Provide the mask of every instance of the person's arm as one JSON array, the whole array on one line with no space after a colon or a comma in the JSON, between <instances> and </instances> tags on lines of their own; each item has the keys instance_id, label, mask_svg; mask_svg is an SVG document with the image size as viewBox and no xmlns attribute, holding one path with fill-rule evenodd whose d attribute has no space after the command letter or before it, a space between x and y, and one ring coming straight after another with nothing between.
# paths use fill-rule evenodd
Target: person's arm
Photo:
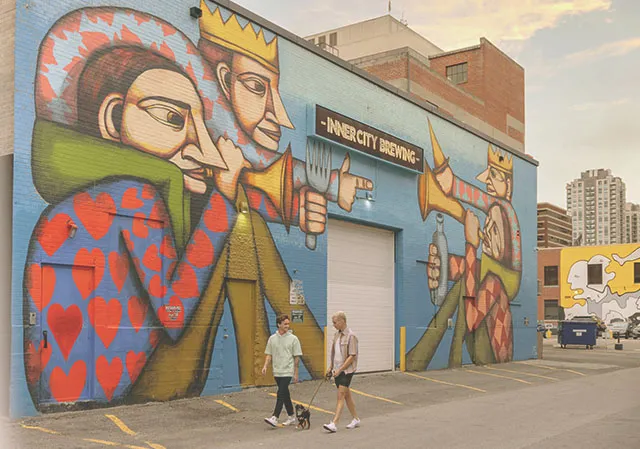
<instances>
[{"instance_id":1,"label":"person's arm","mask_svg":"<svg viewBox=\"0 0 640 449\"><path fill-rule=\"evenodd\" d=\"M355 356L353 355L349 355L342 365L335 370L334 371L334 377L336 377L342 372L350 366L355 358Z\"/></svg>"},{"instance_id":2,"label":"person's arm","mask_svg":"<svg viewBox=\"0 0 640 449\"><path fill-rule=\"evenodd\" d=\"M299 379L299 364L300 358L302 355L302 351L300 342L298 338L296 337L294 341L293 351L294 361L294 372L293 383L297 383Z\"/></svg>"},{"instance_id":3,"label":"person's arm","mask_svg":"<svg viewBox=\"0 0 640 449\"><path fill-rule=\"evenodd\" d=\"M299 378L299 362L300 358L299 356L295 356L294 359L294 373L293 382L296 383L298 382Z\"/></svg>"},{"instance_id":4,"label":"person's arm","mask_svg":"<svg viewBox=\"0 0 640 449\"><path fill-rule=\"evenodd\" d=\"M271 363L272 357L271 338L269 338L265 349L265 359L264 364L262 370L262 375L266 375L269 364Z\"/></svg>"}]
</instances>

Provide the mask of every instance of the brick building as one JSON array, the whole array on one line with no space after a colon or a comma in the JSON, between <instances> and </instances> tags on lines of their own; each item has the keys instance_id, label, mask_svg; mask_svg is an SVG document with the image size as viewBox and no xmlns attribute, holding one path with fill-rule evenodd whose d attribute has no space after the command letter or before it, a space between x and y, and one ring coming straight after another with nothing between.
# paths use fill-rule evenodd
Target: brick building
<instances>
[{"instance_id":1,"label":"brick building","mask_svg":"<svg viewBox=\"0 0 640 449\"><path fill-rule=\"evenodd\" d=\"M536 357L535 248L536 161L496 135L460 121L460 111L443 103L437 107L391 85L230 2L126 0L52 0L45 2L18 0L2 16L4 42L16 42L4 61L17 54L13 68L0 67L1 82L16 100L6 104L15 120L0 122L3 148L2 238L14 245L2 254L10 268L2 288L2 367L11 361L10 379L0 385L13 416L213 395L274 382L260 371L267 339L276 329L276 315L287 314L303 348L301 380L323 377L333 312L344 310L360 340L359 372L437 369L465 364L499 363ZM452 85L452 90L489 110L501 107L493 100L476 98L484 89L474 82L475 95ZM456 179L442 186L432 172L448 163ZM469 52L485 58L500 57L488 42ZM471 63L466 76L475 81L476 62ZM504 116L504 134L517 143ZM445 54L433 64L454 60ZM429 68L437 82L448 82ZM464 226L470 211L477 219Z\"/></svg>"},{"instance_id":2,"label":"brick building","mask_svg":"<svg viewBox=\"0 0 640 449\"><path fill-rule=\"evenodd\" d=\"M572 246L572 226L571 217L567 214L566 210L549 203L538 203L537 210L538 236L537 235L538 248L547 248L568 246Z\"/></svg>"},{"instance_id":3,"label":"brick building","mask_svg":"<svg viewBox=\"0 0 640 449\"><path fill-rule=\"evenodd\" d=\"M525 152L525 116L524 69L484 37L478 45L451 51L444 51L400 21L388 14L377 18L314 34L305 38L311 42L404 91L431 103L441 112L457 119L508 147Z\"/></svg>"},{"instance_id":4,"label":"brick building","mask_svg":"<svg viewBox=\"0 0 640 449\"><path fill-rule=\"evenodd\" d=\"M565 318L563 312L560 306L560 259L561 253L559 248L538 248L538 320L549 320L553 321Z\"/></svg>"}]
</instances>

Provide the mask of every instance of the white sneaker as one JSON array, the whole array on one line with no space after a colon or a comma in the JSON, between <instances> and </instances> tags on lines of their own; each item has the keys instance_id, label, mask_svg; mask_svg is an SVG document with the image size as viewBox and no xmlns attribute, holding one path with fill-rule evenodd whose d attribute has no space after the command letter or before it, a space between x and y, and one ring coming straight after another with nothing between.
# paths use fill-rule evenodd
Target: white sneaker
<instances>
[{"instance_id":1,"label":"white sneaker","mask_svg":"<svg viewBox=\"0 0 640 449\"><path fill-rule=\"evenodd\" d=\"M328 423L330 424L325 424L323 425L324 429L332 433L333 433L337 432L337 428L335 424L332 422Z\"/></svg>"},{"instance_id":2,"label":"white sneaker","mask_svg":"<svg viewBox=\"0 0 640 449\"><path fill-rule=\"evenodd\" d=\"M352 422L345 427L348 429L353 429L360 426L360 420L355 418L351 421Z\"/></svg>"},{"instance_id":3,"label":"white sneaker","mask_svg":"<svg viewBox=\"0 0 640 449\"><path fill-rule=\"evenodd\" d=\"M288 417L283 423L284 426L288 426L296 423L296 419L295 415L289 415Z\"/></svg>"},{"instance_id":4,"label":"white sneaker","mask_svg":"<svg viewBox=\"0 0 640 449\"><path fill-rule=\"evenodd\" d=\"M272 416L269 418L264 418L264 421L268 424L274 427L277 427L278 425L278 419L276 416Z\"/></svg>"}]
</instances>

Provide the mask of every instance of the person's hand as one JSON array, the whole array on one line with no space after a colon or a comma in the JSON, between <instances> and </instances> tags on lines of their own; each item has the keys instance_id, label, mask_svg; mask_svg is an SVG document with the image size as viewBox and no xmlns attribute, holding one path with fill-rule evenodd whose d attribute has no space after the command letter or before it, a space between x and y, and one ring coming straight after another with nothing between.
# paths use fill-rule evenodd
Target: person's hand
<instances>
[{"instance_id":1,"label":"person's hand","mask_svg":"<svg viewBox=\"0 0 640 449\"><path fill-rule=\"evenodd\" d=\"M262 370L261 371L262 375L265 376L267 372L267 366L263 366Z\"/></svg>"},{"instance_id":2,"label":"person's hand","mask_svg":"<svg viewBox=\"0 0 640 449\"><path fill-rule=\"evenodd\" d=\"M438 183L446 196L450 195L453 189L454 176L451 167L447 164L446 168L436 174L435 177Z\"/></svg>"},{"instance_id":3,"label":"person's hand","mask_svg":"<svg viewBox=\"0 0 640 449\"><path fill-rule=\"evenodd\" d=\"M228 168L227 170L219 169L214 169L214 178L217 189L230 201L235 200L236 196L238 183L242 170L246 168L251 168L251 164L245 158L240 148L236 146L232 140L221 136L218 140L216 145Z\"/></svg>"},{"instance_id":4,"label":"person's hand","mask_svg":"<svg viewBox=\"0 0 640 449\"><path fill-rule=\"evenodd\" d=\"M476 216L474 212L468 209L465 214L465 238L467 242L476 248L479 246L480 240L480 226L478 217Z\"/></svg>"},{"instance_id":5,"label":"person's hand","mask_svg":"<svg viewBox=\"0 0 640 449\"><path fill-rule=\"evenodd\" d=\"M342 371L340 370L334 369L333 372L333 376L335 379L338 375L339 376Z\"/></svg>"},{"instance_id":6,"label":"person's hand","mask_svg":"<svg viewBox=\"0 0 640 449\"><path fill-rule=\"evenodd\" d=\"M295 373L293 377L293 383L298 383L299 379L299 377L298 373Z\"/></svg>"},{"instance_id":7,"label":"person's hand","mask_svg":"<svg viewBox=\"0 0 640 449\"><path fill-rule=\"evenodd\" d=\"M333 373L333 368L329 368L325 375L326 378L329 379L332 377Z\"/></svg>"},{"instance_id":8,"label":"person's hand","mask_svg":"<svg viewBox=\"0 0 640 449\"><path fill-rule=\"evenodd\" d=\"M347 154L339 171L338 205L345 211L350 212L355 200L357 190L373 190L373 182L366 178L350 174L349 172L350 166L350 156Z\"/></svg>"},{"instance_id":9,"label":"person's hand","mask_svg":"<svg viewBox=\"0 0 640 449\"><path fill-rule=\"evenodd\" d=\"M305 186L300 191L300 202L299 225L301 230L307 234L320 234L324 233L326 225L327 205L327 201L324 195L313 191L309 187Z\"/></svg>"},{"instance_id":10,"label":"person's hand","mask_svg":"<svg viewBox=\"0 0 640 449\"><path fill-rule=\"evenodd\" d=\"M434 290L438 288L439 284L441 264L441 259L436 245L432 243L429 246L429 252L427 268L428 286L430 290Z\"/></svg>"}]
</instances>

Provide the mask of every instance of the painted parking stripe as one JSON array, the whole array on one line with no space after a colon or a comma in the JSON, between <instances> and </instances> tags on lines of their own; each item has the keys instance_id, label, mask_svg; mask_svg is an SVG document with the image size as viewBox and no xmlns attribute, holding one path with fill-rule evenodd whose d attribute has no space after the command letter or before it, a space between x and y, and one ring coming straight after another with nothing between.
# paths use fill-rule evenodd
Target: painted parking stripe
<instances>
[{"instance_id":1,"label":"painted parking stripe","mask_svg":"<svg viewBox=\"0 0 640 449\"><path fill-rule=\"evenodd\" d=\"M106 414L105 416L113 422L122 432L131 436L135 436L138 434L132 430L122 421L117 417L114 415Z\"/></svg>"},{"instance_id":2,"label":"painted parking stripe","mask_svg":"<svg viewBox=\"0 0 640 449\"><path fill-rule=\"evenodd\" d=\"M351 388L350 391L357 394L367 397L391 403L398 405L403 405L402 403L388 399L373 395L357 390Z\"/></svg>"},{"instance_id":3,"label":"painted parking stripe","mask_svg":"<svg viewBox=\"0 0 640 449\"><path fill-rule=\"evenodd\" d=\"M56 431L49 429L37 426L30 426L25 424L21 424L21 427L31 430L35 430L46 433L56 435L60 435L60 433Z\"/></svg>"},{"instance_id":4,"label":"painted parking stripe","mask_svg":"<svg viewBox=\"0 0 640 449\"><path fill-rule=\"evenodd\" d=\"M496 368L488 366L485 366L486 369L493 370L515 374L528 376L546 379L550 380L559 381L560 379L555 378L547 376L530 373L528 372L511 370L500 368Z\"/></svg>"},{"instance_id":5,"label":"painted parking stripe","mask_svg":"<svg viewBox=\"0 0 640 449\"><path fill-rule=\"evenodd\" d=\"M147 445L152 449L167 449L164 446L157 444L149 442L146 442Z\"/></svg>"},{"instance_id":6,"label":"painted parking stripe","mask_svg":"<svg viewBox=\"0 0 640 449\"><path fill-rule=\"evenodd\" d=\"M520 379L508 376L498 375L500 374L489 373L477 371L466 368L465 367L464 371L470 373L495 377L507 379L511 380L530 385L533 385L533 383Z\"/></svg>"},{"instance_id":7,"label":"painted parking stripe","mask_svg":"<svg viewBox=\"0 0 640 449\"><path fill-rule=\"evenodd\" d=\"M538 367L550 370L561 371L565 371L582 376L586 376L586 374L574 370L561 368L556 368L544 365L528 363L526 362L519 362L517 363L523 364L534 367Z\"/></svg>"},{"instance_id":8,"label":"painted parking stripe","mask_svg":"<svg viewBox=\"0 0 640 449\"><path fill-rule=\"evenodd\" d=\"M292 399L293 404L298 404L302 405L311 409L332 415L335 413L315 406L309 406L309 404L298 401ZM269 393L270 396L277 397L277 394L273 393Z\"/></svg>"},{"instance_id":9,"label":"painted parking stripe","mask_svg":"<svg viewBox=\"0 0 640 449\"><path fill-rule=\"evenodd\" d=\"M423 376L408 372L404 372L405 375L407 375L418 378L434 382L457 387L468 389L480 392L486 393L487 391L482 389L462 384L460 384L452 383L435 379L428 377Z\"/></svg>"},{"instance_id":10,"label":"painted parking stripe","mask_svg":"<svg viewBox=\"0 0 640 449\"><path fill-rule=\"evenodd\" d=\"M225 407L226 407L235 412L239 412L240 410L228 403L222 400L217 400L213 401Z\"/></svg>"}]
</instances>

